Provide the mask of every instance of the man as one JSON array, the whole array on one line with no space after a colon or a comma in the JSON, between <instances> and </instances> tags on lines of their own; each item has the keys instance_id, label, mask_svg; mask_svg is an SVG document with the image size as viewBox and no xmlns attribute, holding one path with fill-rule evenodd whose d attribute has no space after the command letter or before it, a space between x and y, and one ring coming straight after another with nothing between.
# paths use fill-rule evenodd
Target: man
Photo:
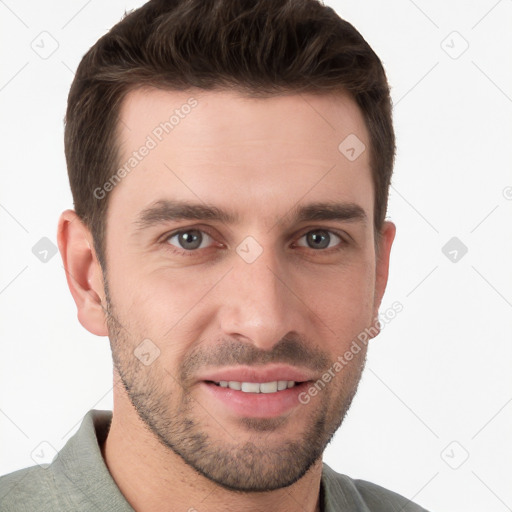
<instances>
[{"instance_id":1,"label":"man","mask_svg":"<svg viewBox=\"0 0 512 512\"><path fill-rule=\"evenodd\" d=\"M153 0L125 17L91 48L81 61L69 94L65 138L66 156L75 209L62 212L58 227L58 241L70 290L77 305L79 322L92 334L110 337L114 366L114 412L89 410L80 428L48 467L34 466L0 478L1 510L215 511L424 511L406 498L371 483L339 475L322 462L322 453L341 423L356 392L365 361L368 338L378 334L378 310L385 290L395 226L385 218L395 147L388 85L380 60L354 28L316 0L242 2L233 0Z\"/></svg>"}]
</instances>

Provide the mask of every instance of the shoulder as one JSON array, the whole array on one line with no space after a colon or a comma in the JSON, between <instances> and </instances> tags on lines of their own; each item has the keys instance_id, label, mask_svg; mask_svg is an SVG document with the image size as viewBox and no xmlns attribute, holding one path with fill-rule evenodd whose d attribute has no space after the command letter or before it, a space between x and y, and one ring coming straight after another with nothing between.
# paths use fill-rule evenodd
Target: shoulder
<instances>
[{"instance_id":1,"label":"shoulder","mask_svg":"<svg viewBox=\"0 0 512 512\"><path fill-rule=\"evenodd\" d=\"M341 505L346 509L368 512L428 512L424 508L401 495L371 482L359 479L353 479L345 475L338 473L324 463L323 464L322 480L324 485L325 507L325 512L329 511L339 510Z\"/></svg>"},{"instance_id":2,"label":"shoulder","mask_svg":"<svg viewBox=\"0 0 512 512\"><path fill-rule=\"evenodd\" d=\"M50 463L32 466L18 470L0 477L0 511L5 512L23 512L36 510L42 512L60 510L91 510L90 502L101 501L106 496L118 503L118 510L127 510L123 498L111 477L103 461L99 444L106 437L113 412L92 409L85 415L78 430L67 442Z\"/></svg>"},{"instance_id":3,"label":"shoulder","mask_svg":"<svg viewBox=\"0 0 512 512\"><path fill-rule=\"evenodd\" d=\"M0 477L0 509L4 512L9 512L29 510L39 510L41 511L52 510L52 503L55 498L55 485L53 472L48 468L42 467L37 465L18 470Z\"/></svg>"}]
</instances>

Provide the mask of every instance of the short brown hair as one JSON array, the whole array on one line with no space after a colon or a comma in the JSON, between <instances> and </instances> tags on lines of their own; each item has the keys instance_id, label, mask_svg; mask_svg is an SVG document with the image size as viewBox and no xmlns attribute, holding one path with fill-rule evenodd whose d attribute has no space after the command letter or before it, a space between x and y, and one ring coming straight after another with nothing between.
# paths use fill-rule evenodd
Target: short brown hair
<instances>
[{"instance_id":1,"label":"short brown hair","mask_svg":"<svg viewBox=\"0 0 512 512\"><path fill-rule=\"evenodd\" d=\"M93 192L114 174L119 163L116 133L121 103L128 92L142 86L153 86L169 90L204 89L233 89L244 93L263 97L288 93L327 93L348 92L362 111L370 137L370 162L375 192L374 227L378 235L386 215L389 187L395 158L395 142L389 86L381 61L358 31L332 9L315 0L152 0L126 16L94 44L81 60L69 93L65 127L65 151L75 211L92 233L95 250L102 268L106 271L106 254L105 239L108 199L98 199Z\"/></svg>"}]
</instances>

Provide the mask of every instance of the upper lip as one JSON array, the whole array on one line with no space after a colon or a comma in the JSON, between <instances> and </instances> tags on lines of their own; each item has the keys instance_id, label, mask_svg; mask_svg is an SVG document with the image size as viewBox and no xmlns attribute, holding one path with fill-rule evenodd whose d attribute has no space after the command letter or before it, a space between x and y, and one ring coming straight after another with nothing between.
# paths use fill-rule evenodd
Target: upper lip
<instances>
[{"instance_id":1,"label":"upper lip","mask_svg":"<svg viewBox=\"0 0 512 512\"><path fill-rule=\"evenodd\" d=\"M218 382L223 381L252 382L258 383L278 381L281 380L301 382L307 381L315 379L311 372L294 366L280 364L278 365L271 365L263 367L247 366L243 366L231 367L208 371L198 376L198 380Z\"/></svg>"}]
</instances>

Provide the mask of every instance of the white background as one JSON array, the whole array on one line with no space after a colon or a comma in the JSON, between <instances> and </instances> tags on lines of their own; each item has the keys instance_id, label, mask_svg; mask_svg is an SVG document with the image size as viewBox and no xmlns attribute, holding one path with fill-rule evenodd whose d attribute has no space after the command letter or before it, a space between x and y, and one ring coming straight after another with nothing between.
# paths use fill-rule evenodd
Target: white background
<instances>
[{"instance_id":1,"label":"white background","mask_svg":"<svg viewBox=\"0 0 512 512\"><path fill-rule=\"evenodd\" d=\"M350 413L323 458L338 472L377 483L409 497L432 511L512 511L512 447L510 426L512 418L511 330L512 326L512 143L512 1L356 0L327 2L358 29L380 57L391 82L398 150L388 215L399 227L392 254L389 283L382 310L399 300L405 308L371 344L366 371ZM28 2L0 1L0 56L1 156L0 223L1 227L0 324L1 347L0 370L0 475L35 463L31 455L43 440L59 450L76 430L88 409L112 409L111 356L107 338L95 337L78 324L75 305L67 286L59 253L44 264L32 252L32 247L44 236L56 243L57 218L62 210L72 207L63 150L63 121L68 91L81 55L128 10L143 4L137 1L65 1ZM468 247L468 253L454 263L440 250L454 235ZM46 51L58 44L56 51L44 60L34 50L43 38Z\"/></svg>"}]
</instances>

